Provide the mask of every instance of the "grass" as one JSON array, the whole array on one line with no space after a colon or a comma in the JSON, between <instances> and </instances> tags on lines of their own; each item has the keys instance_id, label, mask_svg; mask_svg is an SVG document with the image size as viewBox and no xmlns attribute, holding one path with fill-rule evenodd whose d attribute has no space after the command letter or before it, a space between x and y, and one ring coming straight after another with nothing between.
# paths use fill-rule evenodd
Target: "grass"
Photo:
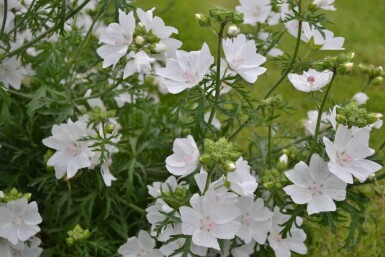
<instances>
[{"instance_id":1,"label":"grass","mask_svg":"<svg viewBox=\"0 0 385 257\"><path fill-rule=\"evenodd\" d=\"M362 62L368 64L385 65L385 38L384 21L385 5L383 0L364 1L360 0L347 0L345 1L336 1L337 12L328 12L332 24L327 24L326 27L334 32L336 36L342 36L346 38L345 45L346 51L356 52L355 64ZM365 222L364 227L366 234L352 251L341 250L341 243L346 235L346 229L340 227L337 234L333 234L329 229L317 226L312 245L309 250L309 256L319 257L323 256L376 257L385 256L385 226L384 201L374 194L373 185L369 186L361 186L359 190L366 192L371 198L368 208L368 216ZM208 43L211 49L215 49L215 36L210 30L200 28L193 15L200 12L207 13L210 6L217 5L232 8L238 3L233 0L222 1L204 0L184 0L156 1L145 0L137 2L139 6L146 9L156 6L156 14L162 16L167 24L176 27L179 31L178 37L184 44L182 48L186 50L199 50L204 41ZM293 131L303 131L302 123L293 123L292 120L306 119L306 111L315 109L311 98L305 94L297 91L285 80L275 94L282 94L289 105L297 110L291 114L281 118L281 126ZM338 102L349 100L353 95L362 89L366 82L365 78L355 70L350 77L338 77L331 92L331 97ZM262 98L280 74L280 67L269 60L267 64L268 72L259 79L256 84L250 87L250 93L256 98ZM385 113L385 103L384 85L376 87L370 86L366 93L371 97L366 107L371 111ZM371 145L375 150L385 141L385 128L372 131ZM283 39L284 44L279 47L292 53L295 39L287 34ZM249 138L253 130L246 130L237 137L240 138ZM307 51L306 45L302 43L299 56L303 57ZM318 57L335 54L337 52L328 52L315 55ZM384 159L385 150L379 153Z\"/></svg>"}]
</instances>

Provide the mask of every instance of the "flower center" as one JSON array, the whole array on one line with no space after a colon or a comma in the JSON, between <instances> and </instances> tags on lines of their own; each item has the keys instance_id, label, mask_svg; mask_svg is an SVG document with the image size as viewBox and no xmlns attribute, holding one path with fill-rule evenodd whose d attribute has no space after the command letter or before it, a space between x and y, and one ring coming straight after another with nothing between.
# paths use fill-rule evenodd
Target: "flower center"
<instances>
[{"instance_id":1,"label":"flower center","mask_svg":"<svg viewBox=\"0 0 385 257\"><path fill-rule=\"evenodd\" d=\"M185 79L187 83L195 83L198 79L198 75L195 73L188 70L186 71L184 71L183 76Z\"/></svg>"},{"instance_id":2,"label":"flower center","mask_svg":"<svg viewBox=\"0 0 385 257\"><path fill-rule=\"evenodd\" d=\"M237 68L243 64L244 62L244 58L240 56L233 58L231 62L233 67Z\"/></svg>"},{"instance_id":3,"label":"flower center","mask_svg":"<svg viewBox=\"0 0 385 257\"><path fill-rule=\"evenodd\" d=\"M251 224L251 218L248 213L246 214L241 217L241 224L244 225L250 226Z\"/></svg>"},{"instance_id":4,"label":"flower center","mask_svg":"<svg viewBox=\"0 0 385 257\"><path fill-rule=\"evenodd\" d=\"M353 161L353 157L351 155L344 153L346 152L338 153L337 151L336 155L336 159L340 162L349 162Z\"/></svg>"},{"instance_id":5,"label":"flower center","mask_svg":"<svg viewBox=\"0 0 385 257\"><path fill-rule=\"evenodd\" d=\"M132 39L131 40L131 36L127 35L123 35L123 37L116 40L115 43L116 46L124 46L129 45Z\"/></svg>"},{"instance_id":6,"label":"flower center","mask_svg":"<svg viewBox=\"0 0 385 257\"><path fill-rule=\"evenodd\" d=\"M322 185L316 184L314 184L310 186L311 192L312 190L312 195L314 196L315 194L320 193L320 188L321 190Z\"/></svg>"},{"instance_id":7,"label":"flower center","mask_svg":"<svg viewBox=\"0 0 385 257\"><path fill-rule=\"evenodd\" d=\"M15 217L14 221L13 219L13 224L17 226L21 226L23 224L23 220L19 217Z\"/></svg>"},{"instance_id":8,"label":"flower center","mask_svg":"<svg viewBox=\"0 0 385 257\"><path fill-rule=\"evenodd\" d=\"M67 152L68 151L74 156L76 156L81 153L81 146L76 144L77 143L72 143L74 144L70 144L67 148Z\"/></svg>"},{"instance_id":9,"label":"flower center","mask_svg":"<svg viewBox=\"0 0 385 257\"><path fill-rule=\"evenodd\" d=\"M147 250L143 249L141 249L141 250L137 256L138 257L149 257L149 252Z\"/></svg>"},{"instance_id":10,"label":"flower center","mask_svg":"<svg viewBox=\"0 0 385 257\"><path fill-rule=\"evenodd\" d=\"M315 77L314 76L310 76L307 78L307 82L312 86L312 85L315 81Z\"/></svg>"},{"instance_id":11,"label":"flower center","mask_svg":"<svg viewBox=\"0 0 385 257\"><path fill-rule=\"evenodd\" d=\"M200 221L200 228L201 230L210 231L215 227L215 223L209 218L208 217L206 218L202 218Z\"/></svg>"},{"instance_id":12,"label":"flower center","mask_svg":"<svg viewBox=\"0 0 385 257\"><path fill-rule=\"evenodd\" d=\"M183 161L185 162L189 162L193 159L192 156L188 155L186 155L185 157L184 155Z\"/></svg>"},{"instance_id":13,"label":"flower center","mask_svg":"<svg viewBox=\"0 0 385 257\"><path fill-rule=\"evenodd\" d=\"M258 17L260 15L261 11L259 7L260 6L255 6L252 11L252 15L255 17Z\"/></svg>"}]
</instances>

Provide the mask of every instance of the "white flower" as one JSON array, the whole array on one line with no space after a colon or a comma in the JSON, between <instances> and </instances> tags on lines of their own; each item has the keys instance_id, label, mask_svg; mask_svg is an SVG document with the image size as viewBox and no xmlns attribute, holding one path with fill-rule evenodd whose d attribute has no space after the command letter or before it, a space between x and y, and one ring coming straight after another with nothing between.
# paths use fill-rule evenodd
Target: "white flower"
<instances>
[{"instance_id":1,"label":"white flower","mask_svg":"<svg viewBox=\"0 0 385 257\"><path fill-rule=\"evenodd\" d=\"M186 239L182 238L180 238L167 244L164 244L160 249L161 253L165 255L165 256L169 256L175 252L175 250L182 248L186 241ZM202 256L207 256L207 250L209 250L205 247L198 246L191 242L190 249L195 255ZM181 224L179 224L172 226L175 227L175 228L172 234L173 235L178 235L182 234ZM183 253L178 253L180 254L173 255L176 257L182 257ZM187 257L192 257L191 254L188 254Z\"/></svg>"},{"instance_id":2,"label":"white flower","mask_svg":"<svg viewBox=\"0 0 385 257\"><path fill-rule=\"evenodd\" d=\"M305 22L304 21L302 25L303 27L303 33L301 37L301 38L304 42L309 43L312 39L312 41L316 46L320 46L320 50L344 50L343 46L345 39L342 37L334 37L334 33L326 29L323 30L324 34L324 36L316 29L313 27L311 27L309 23Z\"/></svg>"},{"instance_id":3,"label":"white flower","mask_svg":"<svg viewBox=\"0 0 385 257\"><path fill-rule=\"evenodd\" d=\"M202 197L195 193L190 200L191 207L182 206L180 209L182 224L182 232L186 235L192 235L192 242L199 246L213 248L219 250L220 248L217 239L233 239L240 224L240 223L234 220L239 216L240 212L239 208L233 204L222 203L224 204L218 204L216 200L216 192L210 188Z\"/></svg>"},{"instance_id":4,"label":"white flower","mask_svg":"<svg viewBox=\"0 0 385 257\"><path fill-rule=\"evenodd\" d=\"M282 238L281 231L285 228L282 226L280 226L289 220L291 216L282 214L279 209L275 206L272 221L272 228L269 235L268 240L269 244L275 252L276 257L291 257L291 251L295 252L299 254L307 254L307 249L305 243L306 235L302 229L297 228L295 224L302 225L302 218L297 217L295 223L287 234L286 238Z\"/></svg>"},{"instance_id":5,"label":"white flower","mask_svg":"<svg viewBox=\"0 0 385 257\"><path fill-rule=\"evenodd\" d=\"M174 175L179 176L185 176L191 174L197 167L199 162L199 158L200 154L197 146L192 136L190 135L185 138L179 138L175 139L173 146L173 150L174 154L171 155L166 158L166 167L169 172Z\"/></svg>"},{"instance_id":6,"label":"white flower","mask_svg":"<svg viewBox=\"0 0 385 257\"><path fill-rule=\"evenodd\" d=\"M154 204L145 209L147 213L146 217L148 221L152 226L151 227L151 235L156 236L158 241L164 242L170 239L170 236L174 234L175 230L175 224L170 224L163 227L159 234L158 233L156 229L156 226L167 218L164 213L169 213L173 211L173 209L166 203L161 199L159 197ZM179 218L179 214L175 212L174 216Z\"/></svg>"},{"instance_id":7,"label":"white flower","mask_svg":"<svg viewBox=\"0 0 385 257\"><path fill-rule=\"evenodd\" d=\"M223 40L223 48L226 59L229 66L241 76L245 80L250 83L254 83L257 79L259 75L263 74L267 69L259 66L266 61L265 57L257 53L255 41L253 40L246 40L246 36L243 34L239 34L236 38Z\"/></svg>"},{"instance_id":8,"label":"white flower","mask_svg":"<svg viewBox=\"0 0 385 257\"><path fill-rule=\"evenodd\" d=\"M356 93L353 97L353 100L355 100L358 106L361 105L366 104L367 100L369 100L369 98L366 94L362 92L360 92Z\"/></svg>"},{"instance_id":9,"label":"white flower","mask_svg":"<svg viewBox=\"0 0 385 257\"><path fill-rule=\"evenodd\" d=\"M40 239L36 237L31 237L33 238L28 239L28 243L24 242L20 242L16 245L11 245L10 249L11 255L11 256L18 257L16 256L25 257L38 257L42 254L43 249L39 247L41 241Z\"/></svg>"},{"instance_id":10,"label":"white flower","mask_svg":"<svg viewBox=\"0 0 385 257\"><path fill-rule=\"evenodd\" d=\"M120 254L124 257L163 257L161 253L158 249L154 249L156 245L155 246L155 241L146 231L142 230L138 233L138 237L133 237L129 238L125 244L119 247L118 252Z\"/></svg>"},{"instance_id":11,"label":"white flower","mask_svg":"<svg viewBox=\"0 0 385 257\"><path fill-rule=\"evenodd\" d=\"M268 51L268 53L267 54L273 57L275 57L283 55L284 53L283 51L277 48L273 47ZM268 41L271 36L271 33L266 32L261 30L261 31L258 32L258 39L265 41ZM266 49L271 46L269 45L264 45L263 48ZM280 16L279 13L278 16Z\"/></svg>"},{"instance_id":12,"label":"white flower","mask_svg":"<svg viewBox=\"0 0 385 257\"><path fill-rule=\"evenodd\" d=\"M289 195L290 195L293 201L298 204L307 204L307 211L310 216L315 213L332 211L336 211L336 206L333 200L342 201L346 199L346 183L341 180L329 172L327 164L318 154L312 155L309 167L303 161L295 165L294 169L285 172L286 177L295 184L284 187L284 191Z\"/></svg>"},{"instance_id":13,"label":"white flower","mask_svg":"<svg viewBox=\"0 0 385 257\"><path fill-rule=\"evenodd\" d=\"M373 155L375 151L368 146L370 134L370 130L365 128L357 130L353 135L352 130L342 125L339 125L336 133L334 143L324 136L323 141L325 145L328 156L330 160L328 164L329 170L344 182L351 184L353 183L353 176L357 178L360 182L364 182L368 177L370 175L381 169L382 166L372 161L365 159L367 157Z\"/></svg>"},{"instance_id":14,"label":"white flower","mask_svg":"<svg viewBox=\"0 0 385 257\"><path fill-rule=\"evenodd\" d=\"M204 43L200 51L187 52L180 50L176 51L176 59L167 59L166 68L160 68L156 71L158 75L164 78L163 83L167 88L170 93L176 94L188 88L191 88L195 86L201 81L208 72L210 67L214 63L214 58L211 54L209 49L206 43Z\"/></svg>"},{"instance_id":15,"label":"white flower","mask_svg":"<svg viewBox=\"0 0 385 257\"><path fill-rule=\"evenodd\" d=\"M241 5L236 7L236 11L240 12L244 14L244 24L256 25L256 23L264 23L267 19L270 14L272 8L270 0L240 0Z\"/></svg>"},{"instance_id":16,"label":"white flower","mask_svg":"<svg viewBox=\"0 0 385 257\"><path fill-rule=\"evenodd\" d=\"M10 57L12 58L6 58L0 62L0 82L2 82L5 89L8 89L9 87L10 86L17 90L19 90L21 86L21 82L26 75L27 77L27 70L22 67L20 61L14 57Z\"/></svg>"},{"instance_id":17,"label":"white flower","mask_svg":"<svg viewBox=\"0 0 385 257\"><path fill-rule=\"evenodd\" d=\"M17 200L9 202L4 206L0 207L0 236L5 238L15 245L20 241L24 242L34 235L40 231L40 228L37 226L43 221L38 211L38 207L36 202L32 202L28 204L27 198L22 198Z\"/></svg>"},{"instance_id":18,"label":"white flower","mask_svg":"<svg viewBox=\"0 0 385 257\"><path fill-rule=\"evenodd\" d=\"M54 125L52 129L52 136L43 140L43 144L53 149L57 150L53 156L48 161L47 165L54 166L56 178L60 180L66 173L68 178L73 177L79 169L88 167L92 164L90 158L95 154L90 147L93 142L81 140L83 137L91 135L93 131L87 128L87 123L80 121L73 123L69 118L68 122L58 125Z\"/></svg>"},{"instance_id":19,"label":"white flower","mask_svg":"<svg viewBox=\"0 0 385 257\"><path fill-rule=\"evenodd\" d=\"M250 257L254 252L254 250L255 242L250 242L252 243L245 244L239 247L236 247L231 250L231 253L233 257Z\"/></svg>"},{"instance_id":20,"label":"white flower","mask_svg":"<svg viewBox=\"0 0 385 257\"><path fill-rule=\"evenodd\" d=\"M164 22L161 18L157 16L153 17L153 11L156 9L154 8L146 12L139 8L136 11L140 21L145 28L147 32L152 31L152 34L159 38L160 40L157 46L158 53L166 53L166 57L175 58L175 54L176 50L180 48L183 42L170 37L173 33L177 34L179 32L176 28L169 26L165 26ZM161 60L165 57L161 55L162 56L154 56L155 58Z\"/></svg>"},{"instance_id":21,"label":"white flower","mask_svg":"<svg viewBox=\"0 0 385 257\"><path fill-rule=\"evenodd\" d=\"M229 188L240 195L245 196L249 195L253 195L258 185L258 184L255 177L251 175L250 170L251 167L249 166L247 161L241 157L236 161L235 165L236 167L235 171L227 173L227 180L230 184Z\"/></svg>"},{"instance_id":22,"label":"white flower","mask_svg":"<svg viewBox=\"0 0 385 257\"><path fill-rule=\"evenodd\" d=\"M131 44L133 39L133 35L136 25L134 16L132 11L126 14L121 10L119 10L119 23L112 23L107 27L105 32L101 35L100 39L100 43L104 43L104 45L98 48L97 52L100 57L104 59L103 68L108 67L112 65L115 66L118 61L127 53L129 45Z\"/></svg>"},{"instance_id":23,"label":"white flower","mask_svg":"<svg viewBox=\"0 0 385 257\"><path fill-rule=\"evenodd\" d=\"M253 197L239 197L237 202L237 206L241 209L241 214L238 220L241 224L236 234L240 238L248 245L253 239L260 244L264 244L267 238L267 235L271 228L272 224L270 220L273 214L268 208L264 207L264 203L262 199L258 198L255 203Z\"/></svg>"},{"instance_id":24,"label":"white flower","mask_svg":"<svg viewBox=\"0 0 385 257\"><path fill-rule=\"evenodd\" d=\"M178 186L176 178L173 176L169 176L164 183L160 182L154 182L152 185L152 186L147 185L148 191L149 194L154 198L156 198L160 196L162 192L169 192L171 188L171 191L174 191L177 187Z\"/></svg>"},{"instance_id":25,"label":"white flower","mask_svg":"<svg viewBox=\"0 0 385 257\"><path fill-rule=\"evenodd\" d=\"M314 136L315 131L317 122L318 114L319 113L317 110L313 110L307 112L308 119L304 121L304 125L306 134ZM326 122L329 121L330 116L325 112L323 112L321 117L320 132L329 126Z\"/></svg>"},{"instance_id":26,"label":"white flower","mask_svg":"<svg viewBox=\"0 0 385 257\"><path fill-rule=\"evenodd\" d=\"M333 4L335 0L314 0L313 3L314 4L319 8L322 9L326 10L335 11L336 9Z\"/></svg>"},{"instance_id":27,"label":"white flower","mask_svg":"<svg viewBox=\"0 0 385 257\"><path fill-rule=\"evenodd\" d=\"M156 59L150 57L147 53L143 51L138 51L140 52L134 53L130 52L129 57L133 59L128 61L126 65L124 70L123 79L124 79L132 75L137 72L138 73L149 74L151 71L151 65L155 60Z\"/></svg>"},{"instance_id":28,"label":"white flower","mask_svg":"<svg viewBox=\"0 0 385 257\"><path fill-rule=\"evenodd\" d=\"M305 92L319 91L320 90L325 86L330 83L331 79L332 79L333 73L332 71L326 70L322 72L319 72L313 69L309 69L307 72L303 70L303 74L299 75L294 73L290 73L288 74L288 78L295 88L300 91Z\"/></svg>"}]
</instances>

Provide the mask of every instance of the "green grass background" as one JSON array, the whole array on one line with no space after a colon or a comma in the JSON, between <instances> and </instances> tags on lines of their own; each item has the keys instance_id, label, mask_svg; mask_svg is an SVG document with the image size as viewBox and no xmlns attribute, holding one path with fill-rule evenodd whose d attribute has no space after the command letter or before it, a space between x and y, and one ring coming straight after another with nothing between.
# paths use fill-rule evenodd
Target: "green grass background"
<instances>
[{"instance_id":1,"label":"green grass background","mask_svg":"<svg viewBox=\"0 0 385 257\"><path fill-rule=\"evenodd\" d=\"M336 36L342 36L346 38L345 45L346 51L356 52L355 64L362 62L368 64L385 65L385 0L337 0L335 4L337 12L326 12L332 23L325 26L334 32ZM360 190L365 191L371 198L368 210L368 216L364 226L367 233L360 241L355 249L351 251L341 250L341 244L346 235L346 231L342 226L336 235L328 229L320 226L315 226L314 242L309 247L309 256L335 256L378 257L385 256L385 214L384 210L385 202L374 194L373 186L362 186ZM234 0L219 1L209 0L137 0L136 5L145 9L156 7L156 14L163 17L167 25L175 26L179 31L178 37L183 43L183 50L199 50L203 42L208 42L214 54L215 48L215 35L208 29L202 29L195 20L194 13L207 13L209 8L214 5L231 8L239 3ZM307 110L315 109L309 95L299 92L286 80L276 92L282 94L289 105L298 110L289 115L280 118L281 125L293 131L304 129L301 122L295 123L291 121L305 119ZM330 95L338 102L349 100L354 94L360 91L366 82L366 78L355 70L349 77L338 77ZM280 67L269 60L266 65L268 71L258 79L255 85L250 86L250 91L254 98L262 98L280 74ZM385 113L385 97L384 84L376 87L370 86L366 93L371 97L366 106L370 111ZM377 149L385 139L385 128L373 131L371 141L372 148ZM293 36L284 35L280 48L288 51L291 55L295 40ZM245 139L250 137L252 131L247 130L237 137ZM305 44L301 44L299 57L304 56L307 51ZM315 55L317 59L322 56L337 54L339 52L325 52ZM385 158L385 149L379 154Z\"/></svg>"}]
</instances>

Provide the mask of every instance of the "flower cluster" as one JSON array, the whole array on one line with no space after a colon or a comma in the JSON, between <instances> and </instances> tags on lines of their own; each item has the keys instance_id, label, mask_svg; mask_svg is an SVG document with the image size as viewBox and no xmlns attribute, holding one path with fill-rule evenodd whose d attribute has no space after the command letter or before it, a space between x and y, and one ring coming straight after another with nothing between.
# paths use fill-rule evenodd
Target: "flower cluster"
<instances>
[{"instance_id":1,"label":"flower cluster","mask_svg":"<svg viewBox=\"0 0 385 257\"><path fill-rule=\"evenodd\" d=\"M17 199L9 200L20 194L14 189L8 194L0 193L0 200L5 201L5 204L0 203L0 255L5 257L28 256L34 256L38 257L42 252L42 248L39 247L41 240L35 235L40 232L40 228L38 225L43 221L39 213L36 201L28 202L27 198L23 196Z\"/></svg>"}]
</instances>

